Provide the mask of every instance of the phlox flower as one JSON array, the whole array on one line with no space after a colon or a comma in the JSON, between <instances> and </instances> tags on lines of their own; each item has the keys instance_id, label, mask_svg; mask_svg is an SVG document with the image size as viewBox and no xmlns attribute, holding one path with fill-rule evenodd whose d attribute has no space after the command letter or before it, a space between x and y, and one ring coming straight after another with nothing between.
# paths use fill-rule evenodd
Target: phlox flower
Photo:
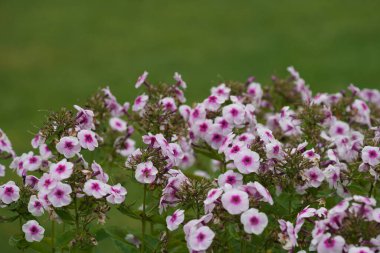
<instances>
[{"instance_id":1,"label":"phlox flower","mask_svg":"<svg viewBox=\"0 0 380 253\"><path fill-rule=\"evenodd\" d=\"M45 142L44 138L40 135L40 134L41 133L36 134L33 138L31 142L32 147L35 149L39 147L39 146Z\"/></svg>"},{"instance_id":2,"label":"phlox flower","mask_svg":"<svg viewBox=\"0 0 380 253\"><path fill-rule=\"evenodd\" d=\"M230 190L229 190L223 194L221 199L223 207L227 210L227 212L234 215L239 214L249 209L249 202L248 195L246 192L236 189L232 189Z\"/></svg>"},{"instance_id":3,"label":"phlox flower","mask_svg":"<svg viewBox=\"0 0 380 253\"><path fill-rule=\"evenodd\" d=\"M308 184L313 187L316 188L317 188L320 186L324 179L325 178L323 172L318 167L314 166L315 167L310 168L305 171L305 175L308 181Z\"/></svg>"},{"instance_id":4,"label":"phlox flower","mask_svg":"<svg viewBox=\"0 0 380 253\"><path fill-rule=\"evenodd\" d=\"M135 141L131 139L126 139L122 145L122 148L118 149L117 151L121 156L126 157L132 154L135 150Z\"/></svg>"},{"instance_id":5,"label":"phlox flower","mask_svg":"<svg viewBox=\"0 0 380 253\"><path fill-rule=\"evenodd\" d=\"M241 222L244 226L244 230L246 233L260 235L266 227L268 223L268 219L265 213L260 212L256 209L255 208L251 208L243 213L242 214L240 218Z\"/></svg>"},{"instance_id":6,"label":"phlox flower","mask_svg":"<svg viewBox=\"0 0 380 253\"><path fill-rule=\"evenodd\" d=\"M23 166L25 170L29 171L33 171L37 170L41 167L42 163L42 160L40 156L34 155L31 151L27 156L23 162Z\"/></svg>"},{"instance_id":7,"label":"phlox flower","mask_svg":"<svg viewBox=\"0 0 380 253\"><path fill-rule=\"evenodd\" d=\"M0 177L4 177L5 175L5 166L1 164L0 165Z\"/></svg>"},{"instance_id":8,"label":"phlox flower","mask_svg":"<svg viewBox=\"0 0 380 253\"><path fill-rule=\"evenodd\" d=\"M45 230L42 226L40 226L38 222L34 220L29 220L29 221L25 223L22 227L22 231L25 233L25 237L26 241L31 242L35 241L39 242L43 239Z\"/></svg>"},{"instance_id":9,"label":"phlox flower","mask_svg":"<svg viewBox=\"0 0 380 253\"><path fill-rule=\"evenodd\" d=\"M92 151L97 147L98 147L98 142L96 138L96 134L90 130L82 130L78 132L77 136L79 140L81 147L89 150Z\"/></svg>"},{"instance_id":10,"label":"phlox flower","mask_svg":"<svg viewBox=\"0 0 380 253\"><path fill-rule=\"evenodd\" d=\"M157 168L155 167L151 161L147 161L149 162L145 162L138 164L135 173L135 177L138 182L146 184L150 184L150 183L154 182L155 179L158 172Z\"/></svg>"},{"instance_id":11,"label":"phlox flower","mask_svg":"<svg viewBox=\"0 0 380 253\"><path fill-rule=\"evenodd\" d=\"M138 78L135 84L135 87L136 89L140 87L145 81L148 75L148 72L147 71L143 71L145 72L140 76Z\"/></svg>"},{"instance_id":12,"label":"phlox flower","mask_svg":"<svg viewBox=\"0 0 380 253\"><path fill-rule=\"evenodd\" d=\"M225 118L228 122L233 124L236 126L242 125L244 123L245 117L245 112L244 107L242 104L234 103L236 104L231 104L224 107L223 108L222 112L223 118Z\"/></svg>"},{"instance_id":13,"label":"phlox flower","mask_svg":"<svg viewBox=\"0 0 380 253\"><path fill-rule=\"evenodd\" d=\"M50 166L50 175L56 179L59 180L61 180L69 178L73 172L73 163L69 162L68 163L66 159L64 159L57 163L52 163Z\"/></svg>"},{"instance_id":14,"label":"phlox flower","mask_svg":"<svg viewBox=\"0 0 380 253\"><path fill-rule=\"evenodd\" d=\"M30 198L28 205L28 211L34 216L39 216L43 215L44 211L44 205L42 201L40 201L36 195L32 195Z\"/></svg>"},{"instance_id":15,"label":"phlox flower","mask_svg":"<svg viewBox=\"0 0 380 253\"><path fill-rule=\"evenodd\" d=\"M45 161L51 158L53 155L51 151L47 145L45 144L41 144L39 147L40 157L43 159L41 160L45 160Z\"/></svg>"},{"instance_id":16,"label":"phlox flower","mask_svg":"<svg viewBox=\"0 0 380 253\"><path fill-rule=\"evenodd\" d=\"M125 201L125 197L127 194L127 190L119 183L113 186L110 186L109 193L109 197L108 195L106 199L109 203L114 204L120 204Z\"/></svg>"},{"instance_id":17,"label":"phlox flower","mask_svg":"<svg viewBox=\"0 0 380 253\"><path fill-rule=\"evenodd\" d=\"M331 235L329 234L325 234L322 238L317 247L317 249L318 253L339 253L343 252L343 248L345 244L345 241L343 237L339 236L331 237Z\"/></svg>"},{"instance_id":18,"label":"phlox flower","mask_svg":"<svg viewBox=\"0 0 380 253\"><path fill-rule=\"evenodd\" d=\"M109 185L106 184L99 180L89 179L84 185L83 191L86 195L91 196L92 196L97 199L99 199L105 196L110 193L110 189Z\"/></svg>"},{"instance_id":19,"label":"phlox flower","mask_svg":"<svg viewBox=\"0 0 380 253\"><path fill-rule=\"evenodd\" d=\"M175 101L172 97L166 97L160 100L160 104L161 104L164 110L168 111L173 112L177 110L177 107Z\"/></svg>"},{"instance_id":20,"label":"phlox flower","mask_svg":"<svg viewBox=\"0 0 380 253\"><path fill-rule=\"evenodd\" d=\"M136 98L132 107L132 111L136 112L140 111L144 108L147 103L149 99L150 98L146 95L144 94L142 95L141 95L137 97Z\"/></svg>"},{"instance_id":21,"label":"phlox flower","mask_svg":"<svg viewBox=\"0 0 380 253\"><path fill-rule=\"evenodd\" d=\"M96 179L102 181L103 183L107 183L109 179L109 178L108 174L104 172L103 168L97 163L94 160L91 166L91 167L91 168L93 172L93 177L94 175Z\"/></svg>"},{"instance_id":22,"label":"phlox flower","mask_svg":"<svg viewBox=\"0 0 380 253\"><path fill-rule=\"evenodd\" d=\"M222 97L214 95L211 95L203 101L203 104L206 110L214 112L218 110L223 103L224 103L226 99Z\"/></svg>"},{"instance_id":23,"label":"phlox flower","mask_svg":"<svg viewBox=\"0 0 380 253\"><path fill-rule=\"evenodd\" d=\"M348 253L374 253L374 251L367 247L356 247L355 246L351 247L348 251Z\"/></svg>"},{"instance_id":24,"label":"phlox flower","mask_svg":"<svg viewBox=\"0 0 380 253\"><path fill-rule=\"evenodd\" d=\"M380 162L380 148L378 147L365 146L362 150L361 155L361 157L364 163L368 163L369 165L374 166L378 165Z\"/></svg>"},{"instance_id":25,"label":"phlox flower","mask_svg":"<svg viewBox=\"0 0 380 253\"><path fill-rule=\"evenodd\" d=\"M54 189L48 194L48 199L52 206L53 205L55 207L61 207L69 205L71 203L72 199L70 195L72 193L72 189L70 185L59 182L58 182Z\"/></svg>"},{"instance_id":26,"label":"phlox flower","mask_svg":"<svg viewBox=\"0 0 380 253\"><path fill-rule=\"evenodd\" d=\"M176 86L178 86L184 89L188 88L187 87L187 85L185 81L183 81L181 74L180 74L177 72L175 72L173 77L176 82Z\"/></svg>"},{"instance_id":27,"label":"phlox flower","mask_svg":"<svg viewBox=\"0 0 380 253\"><path fill-rule=\"evenodd\" d=\"M277 141L273 141L265 145L266 151L266 155L268 159L273 159L282 160L284 156L284 153L282 149L281 143Z\"/></svg>"},{"instance_id":28,"label":"phlox flower","mask_svg":"<svg viewBox=\"0 0 380 253\"><path fill-rule=\"evenodd\" d=\"M249 84L247 90L247 94L253 101L256 105L260 105L260 102L263 95L263 91L260 84L255 82L253 82Z\"/></svg>"},{"instance_id":29,"label":"phlox flower","mask_svg":"<svg viewBox=\"0 0 380 253\"><path fill-rule=\"evenodd\" d=\"M10 181L5 184L1 186L0 187L0 200L5 204L9 204L13 202L16 202L20 197L20 193L19 195L20 190L18 186L16 185L14 181Z\"/></svg>"},{"instance_id":30,"label":"phlox flower","mask_svg":"<svg viewBox=\"0 0 380 253\"><path fill-rule=\"evenodd\" d=\"M86 130L94 129L95 127L93 120L94 115L93 111L86 109L84 109L76 105L74 105L74 108L78 111L76 117L76 122L79 129L88 129Z\"/></svg>"},{"instance_id":31,"label":"phlox flower","mask_svg":"<svg viewBox=\"0 0 380 253\"><path fill-rule=\"evenodd\" d=\"M208 191L206 199L205 198L204 203L205 205L210 204L214 202L222 195L223 191L221 188L216 188L212 189Z\"/></svg>"},{"instance_id":32,"label":"phlox flower","mask_svg":"<svg viewBox=\"0 0 380 253\"><path fill-rule=\"evenodd\" d=\"M39 179L37 187L38 187L39 192L48 193L55 188L58 182L58 179L54 176L48 173L44 173L42 177Z\"/></svg>"},{"instance_id":33,"label":"phlox flower","mask_svg":"<svg viewBox=\"0 0 380 253\"><path fill-rule=\"evenodd\" d=\"M273 199L269 191L262 185L258 182L250 182L245 185L242 185L242 186L238 188L246 192L247 192L248 195L254 197L254 199L258 199L257 200L269 203L271 205L273 205Z\"/></svg>"},{"instance_id":34,"label":"phlox flower","mask_svg":"<svg viewBox=\"0 0 380 253\"><path fill-rule=\"evenodd\" d=\"M239 171L239 172L243 174L247 174L258 171L260 164L260 159L259 155L255 152L248 149L244 149L244 150L238 153L234 158L234 164Z\"/></svg>"},{"instance_id":35,"label":"phlox flower","mask_svg":"<svg viewBox=\"0 0 380 253\"><path fill-rule=\"evenodd\" d=\"M179 226L179 225L183 223L184 219L184 210L177 209L172 215L166 217L166 221L167 227L170 231L172 231L176 230Z\"/></svg>"},{"instance_id":36,"label":"phlox flower","mask_svg":"<svg viewBox=\"0 0 380 253\"><path fill-rule=\"evenodd\" d=\"M228 87L223 83L216 87L212 87L211 90L211 94L222 98L226 100L229 98L230 93L231 89Z\"/></svg>"},{"instance_id":37,"label":"phlox flower","mask_svg":"<svg viewBox=\"0 0 380 253\"><path fill-rule=\"evenodd\" d=\"M225 137L222 135L217 126L213 125L212 126L206 136L206 141L212 148L216 150L220 148L220 147L223 143Z\"/></svg>"},{"instance_id":38,"label":"phlox flower","mask_svg":"<svg viewBox=\"0 0 380 253\"><path fill-rule=\"evenodd\" d=\"M109 123L110 127L114 130L119 132L123 132L127 130L127 123L123 120L117 117L112 117L111 119L110 117Z\"/></svg>"},{"instance_id":39,"label":"phlox flower","mask_svg":"<svg viewBox=\"0 0 380 253\"><path fill-rule=\"evenodd\" d=\"M351 106L352 110L354 114L353 120L354 120L359 123L368 125L369 126L371 125L370 114L370 109L367 104L363 101L359 99L356 99Z\"/></svg>"},{"instance_id":40,"label":"phlox flower","mask_svg":"<svg viewBox=\"0 0 380 253\"><path fill-rule=\"evenodd\" d=\"M188 238L188 244L191 250L198 251L203 251L208 249L211 245L214 237L215 237L215 233L207 226L200 226L202 227L192 229Z\"/></svg>"},{"instance_id":41,"label":"phlox flower","mask_svg":"<svg viewBox=\"0 0 380 253\"><path fill-rule=\"evenodd\" d=\"M219 187L223 188L226 185L224 184L228 184L234 188L235 188L243 184L243 177L241 174L237 173L232 170L229 170L223 174L219 175L218 179L218 183Z\"/></svg>"},{"instance_id":42,"label":"phlox flower","mask_svg":"<svg viewBox=\"0 0 380 253\"><path fill-rule=\"evenodd\" d=\"M372 213L373 219L375 221L379 223L380 223L380 208L375 208L377 209L374 209Z\"/></svg>"},{"instance_id":43,"label":"phlox flower","mask_svg":"<svg viewBox=\"0 0 380 253\"><path fill-rule=\"evenodd\" d=\"M81 147L77 138L76 137L68 136L70 137L65 137L61 138L59 142L56 144L56 148L59 153L64 155L67 158L71 158L73 157L80 152L81 148Z\"/></svg>"}]
</instances>

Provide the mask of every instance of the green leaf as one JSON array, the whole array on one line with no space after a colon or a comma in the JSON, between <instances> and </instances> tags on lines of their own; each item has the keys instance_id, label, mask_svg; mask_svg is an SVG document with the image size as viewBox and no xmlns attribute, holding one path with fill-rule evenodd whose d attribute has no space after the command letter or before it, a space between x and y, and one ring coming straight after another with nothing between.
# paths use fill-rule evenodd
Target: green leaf
<instances>
[{"instance_id":1,"label":"green leaf","mask_svg":"<svg viewBox=\"0 0 380 253\"><path fill-rule=\"evenodd\" d=\"M0 223L8 223L12 222L18 218L20 216L18 215L10 217L0 216Z\"/></svg>"},{"instance_id":2,"label":"green leaf","mask_svg":"<svg viewBox=\"0 0 380 253\"><path fill-rule=\"evenodd\" d=\"M133 204L128 206L124 205L120 205L117 209L118 210L123 214L128 216L134 219L140 220L141 218L140 213L138 213L132 210L132 208L131 208Z\"/></svg>"},{"instance_id":3,"label":"green leaf","mask_svg":"<svg viewBox=\"0 0 380 253\"><path fill-rule=\"evenodd\" d=\"M56 246L60 248L62 248L68 246L69 242L73 239L75 234L75 230L68 230L58 236L56 242Z\"/></svg>"},{"instance_id":4,"label":"green leaf","mask_svg":"<svg viewBox=\"0 0 380 253\"><path fill-rule=\"evenodd\" d=\"M106 233L108 232L104 229L103 228L99 229L97 232L96 230L95 237L97 241L101 241L110 237L109 233Z\"/></svg>"},{"instance_id":5,"label":"green leaf","mask_svg":"<svg viewBox=\"0 0 380 253\"><path fill-rule=\"evenodd\" d=\"M114 240L113 241L115 245L121 252L126 253L136 253L140 251L134 246L130 244L121 242L122 241Z\"/></svg>"},{"instance_id":6,"label":"green leaf","mask_svg":"<svg viewBox=\"0 0 380 253\"><path fill-rule=\"evenodd\" d=\"M73 224L75 220L74 218L69 211L61 209L55 209L55 211L60 218L65 222L71 224Z\"/></svg>"}]
</instances>

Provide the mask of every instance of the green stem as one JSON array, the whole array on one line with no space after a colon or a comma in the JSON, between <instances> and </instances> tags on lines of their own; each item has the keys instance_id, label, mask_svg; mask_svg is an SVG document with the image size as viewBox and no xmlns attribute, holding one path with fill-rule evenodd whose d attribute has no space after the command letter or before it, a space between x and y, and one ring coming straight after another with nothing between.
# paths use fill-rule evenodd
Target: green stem
<instances>
[{"instance_id":1,"label":"green stem","mask_svg":"<svg viewBox=\"0 0 380 253\"><path fill-rule=\"evenodd\" d=\"M145 222L146 212L145 214L146 206L146 198L147 186L148 185L144 184L143 202L143 206L142 221L142 237L141 248L141 252L145 253Z\"/></svg>"},{"instance_id":2,"label":"green stem","mask_svg":"<svg viewBox=\"0 0 380 253\"><path fill-rule=\"evenodd\" d=\"M373 192L374 185L374 181L373 183L371 183L370 189L368 195L368 197L371 197Z\"/></svg>"},{"instance_id":3,"label":"green stem","mask_svg":"<svg viewBox=\"0 0 380 253\"><path fill-rule=\"evenodd\" d=\"M51 231L52 229L51 235L51 239L52 253L55 253L55 222L53 219L51 222Z\"/></svg>"},{"instance_id":4,"label":"green stem","mask_svg":"<svg viewBox=\"0 0 380 253\"><path fill-rule=\"evenodd\" d=\"M19 224L21 233L23 234L22 228L23 224L22 218L20 214L19 219ZM22 252L25 252L25 250L23 247Z\"/></svg>"},{"instance_id":5,"label":"green stem","mask_svg":"<svg viewBox=\"0 0 380 253\"><path fill-rule=\"evenodd\" d=\"M77 204L77 198L75 196L74 202L75 210L75 214L76 230L77 235L79 232L79 218Z\"/></svg>"}]
</instances>

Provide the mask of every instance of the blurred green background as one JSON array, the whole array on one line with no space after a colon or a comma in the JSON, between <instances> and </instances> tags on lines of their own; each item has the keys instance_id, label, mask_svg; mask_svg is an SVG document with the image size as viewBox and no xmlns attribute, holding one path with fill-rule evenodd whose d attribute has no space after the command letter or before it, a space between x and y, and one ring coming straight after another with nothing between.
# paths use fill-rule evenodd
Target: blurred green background
<instances>
[{"instance_id":1,"label":"blurred green background","mask_svg":"<svg viewBox=\"0 0 380 253\"><path fill-rule=\"evenodd\" d=\"M36 133L36 127L42 122L45 111L84 102L87 97L99 87L109 85L120 101L131 100L137 93L133 86L137 76L147 69L150 73L149 80L171 82L174 71L180 72L189 86L187 93L189 101L199 100L208 94L210 87L223 80L244 80L252 74L262 83L269 83L271 74L285 75L286 66L294 65L314 91L337 91L352 82L360 87L380 88L379 78L380 70L380 1L364 0L360 1L348 0L311 1L303 0L277 1L227 1L223 0L161 1L140 0L127 1L25 1L0 0L0 126L13 142L16 151L23 152L30 148L31 131ZM16 228L1 224L0 229L1 252L15 252L5 243Z\"/></svg>"}]
</instances>

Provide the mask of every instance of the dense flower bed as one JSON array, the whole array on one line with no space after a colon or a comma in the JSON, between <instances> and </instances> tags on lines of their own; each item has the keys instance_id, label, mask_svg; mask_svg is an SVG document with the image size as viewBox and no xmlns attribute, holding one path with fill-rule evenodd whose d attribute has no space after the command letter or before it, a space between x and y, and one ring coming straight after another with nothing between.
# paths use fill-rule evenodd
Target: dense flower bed
<instances>
[{"instance_id":1,"label":"dense flower bed","mask_svg":"<svg viewBox=\"0 0 380 253\"><path fill-rule=\"evenodd\" d=\"M184 94L186 83L178 73L174 74L175 84L150 84L147 71L137 79L136 88L144 87L145 92L138 96L131 107L129 103L120 104L108 88L100 89L84 105L49 113L44 123L31 142L33 151L16 155L6 134L0 130L0 153L5 165L0 165L0 173L3 177L9 166L19 177L0 186L1 207L7 210L7 215L0 218L4 222L20 221L20 232L11 237L10 243L21 250L30 248L38 252L92 251L100 241L109 238L123 252L283 252L303 252L307 251L363 253L380 251L380 209L376 204L380 166L380 92L376 90L360 89L351 84L347 89L335 94L319 93L314 96L297 71L289 66L290 77L286 79L272 78L273 84L264 87L252 77L245 82L226 82L212 88L210 96L197 103L187 106ZM127 195L127 189L134 192Z\"/></svg>"}]
</instances>

